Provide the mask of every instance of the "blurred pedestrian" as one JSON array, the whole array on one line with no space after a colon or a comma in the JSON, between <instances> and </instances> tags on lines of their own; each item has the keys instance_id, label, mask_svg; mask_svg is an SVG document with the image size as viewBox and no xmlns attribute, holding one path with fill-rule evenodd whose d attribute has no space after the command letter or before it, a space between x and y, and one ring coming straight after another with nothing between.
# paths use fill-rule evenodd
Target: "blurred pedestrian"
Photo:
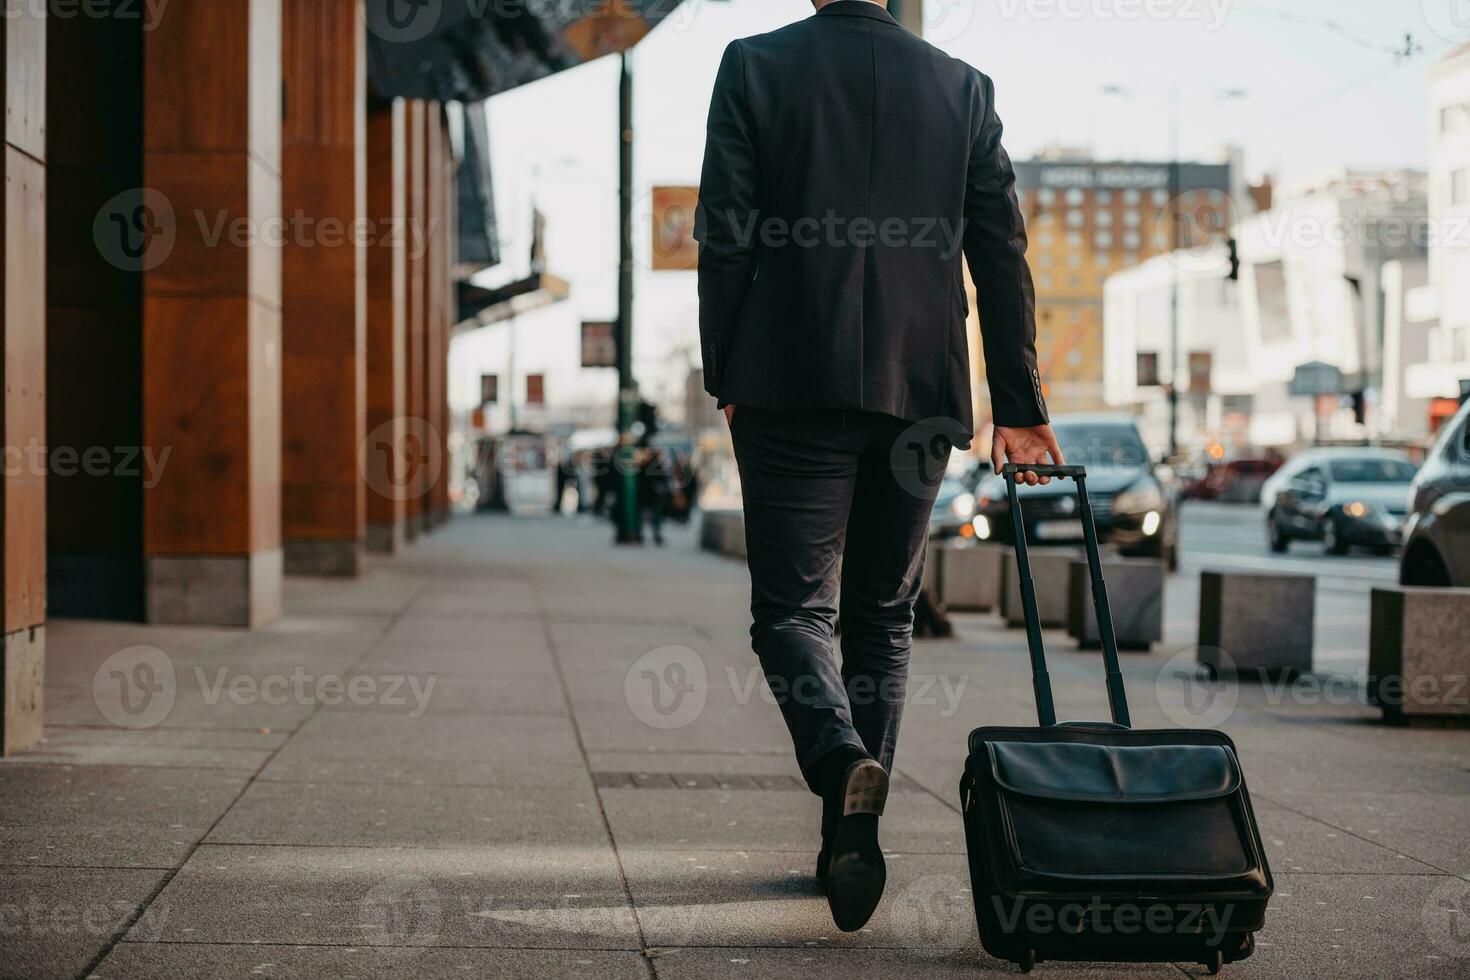
<instances>
[{"instance_id":1,"label":"blurred pedestrian","mask_svg":"<svg viewBox=\"0 0 1470 980\"><path fill-rule=\"evenodd\" d=\"M661 547L664 543L662 529L674 492L673 479L668 465L666 453L654 448L640 449L640 462L638 478L638 497L640 512L640 528L645 525L650 527L655 544Z\"/></svg>"}]
</instances>

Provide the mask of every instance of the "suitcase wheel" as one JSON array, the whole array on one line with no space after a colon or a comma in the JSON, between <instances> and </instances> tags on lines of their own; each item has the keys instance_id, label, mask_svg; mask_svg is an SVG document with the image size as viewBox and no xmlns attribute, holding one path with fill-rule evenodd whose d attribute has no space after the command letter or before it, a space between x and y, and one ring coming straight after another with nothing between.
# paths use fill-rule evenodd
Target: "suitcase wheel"
<instances>
[{"instance_id":1,"label":"suitcase wheel","mask_svg":"<svg viewBox=\"0 0 1470 980\"><path fill-rule=\"evenodd\" d=\"M1022 974L1030 973L1036 965L1037 961L1036 953L1034 949L1027 949L1016 962Z\"/></svg>"},{"instance_id":2,"label":"suitcase wheel","mask_svg":"<svg viewBox=\"0 0 1470 980\"><path fill-rule=\"evenodd\" d=\"M1222 951L1216 949L1210 957L1202 962L1210 975L1217 975L1221 972L1224 962Z\"/></svg>"}]
</instances>

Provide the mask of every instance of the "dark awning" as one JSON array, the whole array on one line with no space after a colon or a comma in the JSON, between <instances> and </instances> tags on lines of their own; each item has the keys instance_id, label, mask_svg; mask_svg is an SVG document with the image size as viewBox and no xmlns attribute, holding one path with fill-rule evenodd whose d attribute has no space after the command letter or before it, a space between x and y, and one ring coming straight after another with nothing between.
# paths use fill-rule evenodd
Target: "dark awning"
<instances>
[{"instance_id":1,"label":"dark awning","mask_svg":"<svg viewBox=\"0 0 1470 980\"><path fill-rule=\"evenodd\" d=\"M367 0L369 79L378 96L472 102L602 56L628 50L680 5L681 0Z\"/></svg>"},{"instance_id":2,"label":"dark awning","mask_svg":"<svg viewBox=\"0 0 1470 980\"><path fill-rule=\"evenodd\" d=\"M477 269L496 265L501 261L490 162L490 145L486 113L482 111L464 112L464 130L463 153L456 176L457 226L459 243L457 257L461 267L455 270L455 280L464 278Z\"/></svg>"}]
</instances>

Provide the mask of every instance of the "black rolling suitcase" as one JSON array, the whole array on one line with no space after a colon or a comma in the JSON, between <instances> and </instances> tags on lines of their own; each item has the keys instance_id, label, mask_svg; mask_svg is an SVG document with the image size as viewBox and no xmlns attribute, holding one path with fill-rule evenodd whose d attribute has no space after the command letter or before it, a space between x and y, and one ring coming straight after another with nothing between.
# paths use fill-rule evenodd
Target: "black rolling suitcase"
<instances>
[{"instance_id":1,"label":"black rolling suitcase","mask_svg":"<svg viewBox=\"0 0 1470 980\"><path fill-rule=\"evenodd\" d=\"M1040 727L980 727L970 733L968 759L960 787L973 894L981 943L989 954L1017 963L1025 973L1042 960L1194 962L1216 973L1223 964L1250 956L1274 887L1234 746L1225 734L1210 730L1131 730L1083 466L1005 466ZM1016 486L1017 472L1076 480L1104 661L1112 722L1056 722Z\"/></svg>"}]
</instances>

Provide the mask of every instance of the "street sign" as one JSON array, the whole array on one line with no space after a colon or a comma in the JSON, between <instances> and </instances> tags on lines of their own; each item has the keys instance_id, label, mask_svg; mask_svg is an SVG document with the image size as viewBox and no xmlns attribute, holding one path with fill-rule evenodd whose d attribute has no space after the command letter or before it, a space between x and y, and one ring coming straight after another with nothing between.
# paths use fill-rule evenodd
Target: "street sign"
<instances>
[{"instance_id":1,"label":"street sign","mask_svg":"<svg viewBox=\"0 0 1470 980\"><path fill-rule=\"evenodd\" d=\"M1209 393L1212 389L1213 353L1208 351L1192 351L1188 355L1189 390L1193 393Z\"/></svg>"},{"instance_id":2,"label":"street sign","mask_svg":"<svg viewBox=\"0 0 1470 980\"><path fill-rule=\"evenodd\" d=\"M598 321L584 321L581 325L581 366L585 368L617 368L617 351L616 324L612 322Z\"/></svg>"},{"instance_id":3,"label":"street sign","mask_svg":"<svg viewBox=\"0 0 1470 980\"><path fill-rule=\"evenodd\" d=\"M1323 362L1308 362L1297 367L1289 386L1289 394L1296 396L1316 396L1341 394L1343 390L1343 374L1337 366Z\"/></svg>"}]
</instances>

